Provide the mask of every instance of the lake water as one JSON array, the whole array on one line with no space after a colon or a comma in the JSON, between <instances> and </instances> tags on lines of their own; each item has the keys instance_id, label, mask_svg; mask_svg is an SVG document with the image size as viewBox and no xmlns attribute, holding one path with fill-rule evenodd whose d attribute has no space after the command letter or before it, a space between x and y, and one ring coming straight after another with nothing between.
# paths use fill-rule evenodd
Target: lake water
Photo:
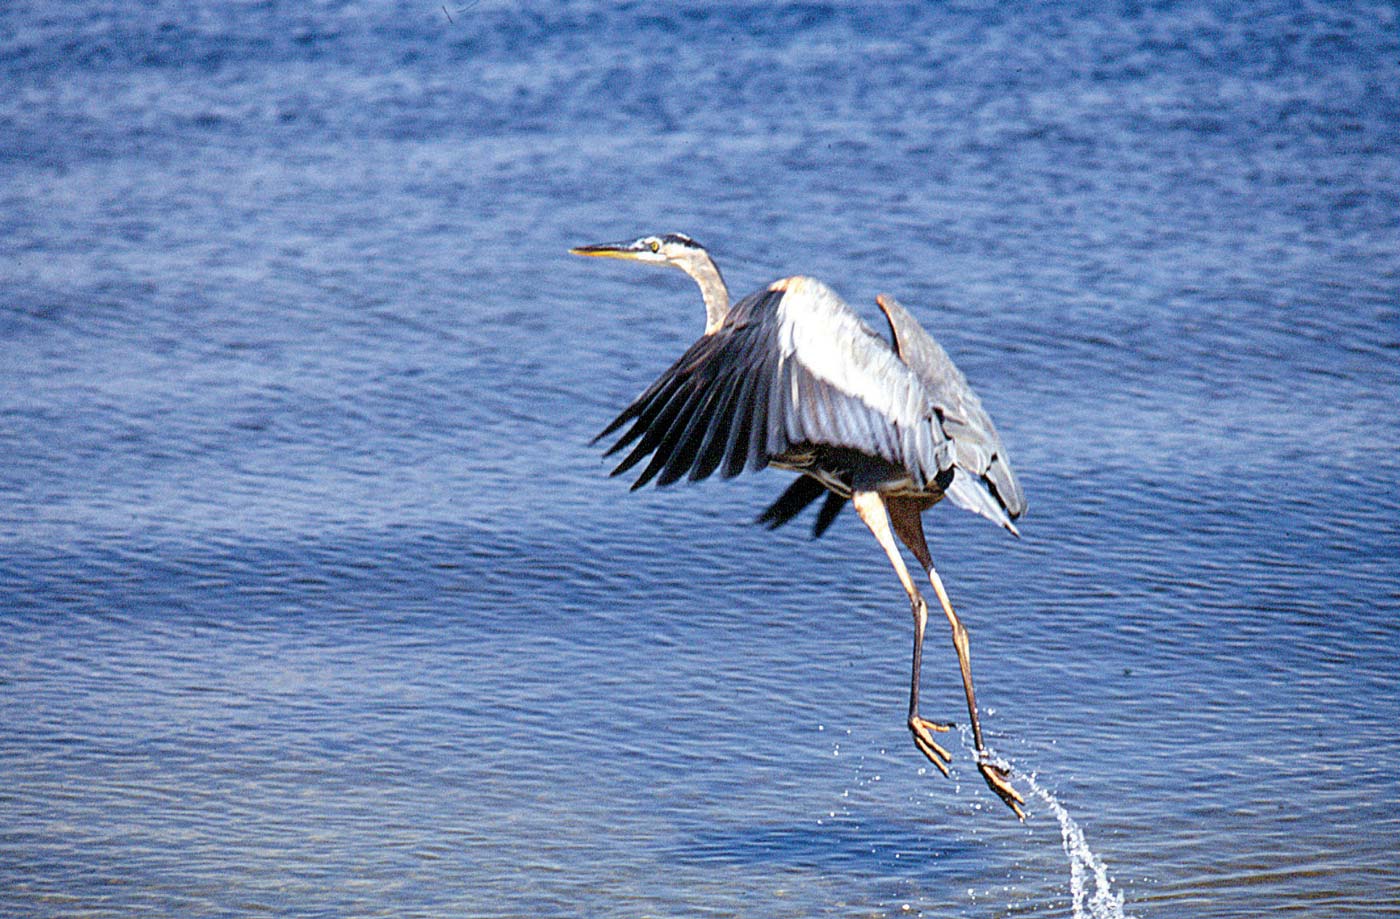
<instances>
[{"instance_id":1,"label":"lake water","mask_svg":"<svg viewBox=\"0 0 1400 919\"><path fill-rule=\"evenodd\" d=\"M0 19L0 906L5 916L1378 916L1400 906L1400 16L1388 3L882 4L399 3L165 3L6 3ZM1023 826L984 788L958 733L951 781L923 762L903 727L910 631L907 603L881 552L852 513L814 543L803 521L771 535L749 521L788 481L778 472L630 494L588 442L704 325L697 290L679 273L570 258L568 246L675 230L708 244L738 294L799 271L824 278L871 318L877 292L899 296L966 370L1001 428L1030 502L1020 541L951 505L926 515L934 557L968 626L988 742L1013 765L1031 815ZM959 719L962 695L945 629L933 626L925 655L924 714Z\"/></svg>"}]
</instances>

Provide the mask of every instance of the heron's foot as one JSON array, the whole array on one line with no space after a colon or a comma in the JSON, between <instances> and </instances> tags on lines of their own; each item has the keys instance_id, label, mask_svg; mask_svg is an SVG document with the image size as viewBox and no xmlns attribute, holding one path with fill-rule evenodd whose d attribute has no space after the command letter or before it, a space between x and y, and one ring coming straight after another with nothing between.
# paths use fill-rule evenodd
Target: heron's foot
<instances>
[{"instance_id":1,"label":"heron's foot","mask_svg":"<svg viewBox=\"0 0 1400 919\"><path fill-rule=\"evenodd\" d=\"M950 776L948 765L951 761L951 754L933 739L932 732L947 732L952 728L951 724L932 722L917 716L911 716L908 722L908 726L918 749L940 770L945 777Z\"/></svg>"},{"instance_id":2,"label":"heron's foot","mask_svg":"<svg viewBox=\"0 0 1400 919\"><path fill-rule=\"evenodd\" d=\"M1025 821L1025 814L1021 806L1025 803L1023 798L1010 783L1008 770L992 762L983 754L979 757L978 768L987 784L1017 816L1019 820Z\"/></svg>"}]
</instances>

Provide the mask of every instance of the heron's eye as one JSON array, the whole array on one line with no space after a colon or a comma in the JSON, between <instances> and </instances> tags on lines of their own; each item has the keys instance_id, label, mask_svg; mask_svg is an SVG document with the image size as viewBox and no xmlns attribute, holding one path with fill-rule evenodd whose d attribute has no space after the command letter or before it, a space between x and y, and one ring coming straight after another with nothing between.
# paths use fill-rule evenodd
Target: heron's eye
<instances>
[{"instance_id":1,"label":"heron's eye","mask_svg":"<svg viewBox=\"0 0 1400 919\"><path fill-rule=\"evenodd\" d=\"M658 253L660 249L660 245L659 241L655 240L651 240L649 243L649 247L653 253Z\"/></svg>"}]
</instances>

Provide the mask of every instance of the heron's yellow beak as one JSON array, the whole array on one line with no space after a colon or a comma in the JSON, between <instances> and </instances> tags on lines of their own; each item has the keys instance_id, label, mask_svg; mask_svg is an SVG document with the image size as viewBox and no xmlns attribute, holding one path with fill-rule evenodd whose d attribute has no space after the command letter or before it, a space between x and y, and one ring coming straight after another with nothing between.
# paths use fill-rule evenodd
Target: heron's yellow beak
<instances>
[{"instance_id":1,"label":"heron's yellow beak","mask_svg":"<svg viewBox=\"0 0 1400 919\"><path fill-rule=\"evenodd\" d=\"M569 251L572 255L582 256L611 258L627 260L637 260L646 250L635 242L609 243L572 247Z\"/></svg>"}]
</instances>

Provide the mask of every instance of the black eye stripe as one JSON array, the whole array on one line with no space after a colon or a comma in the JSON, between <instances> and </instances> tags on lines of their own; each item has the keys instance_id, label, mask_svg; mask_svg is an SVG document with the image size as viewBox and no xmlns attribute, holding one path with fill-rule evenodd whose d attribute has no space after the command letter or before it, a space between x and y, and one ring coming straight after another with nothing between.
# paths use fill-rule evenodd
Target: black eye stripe
<instances>
[{"instance_id":1,"label":"black eye stripe","mask_svg":"<svg viewBox=\"0 0 1400 919\"><path fill-rule=\"evenodd\" d=\"M669 233L661 238L664 242L689 248L701 248L699 244L690 237L681 233Z\"/></svg>"}]
</instances>

